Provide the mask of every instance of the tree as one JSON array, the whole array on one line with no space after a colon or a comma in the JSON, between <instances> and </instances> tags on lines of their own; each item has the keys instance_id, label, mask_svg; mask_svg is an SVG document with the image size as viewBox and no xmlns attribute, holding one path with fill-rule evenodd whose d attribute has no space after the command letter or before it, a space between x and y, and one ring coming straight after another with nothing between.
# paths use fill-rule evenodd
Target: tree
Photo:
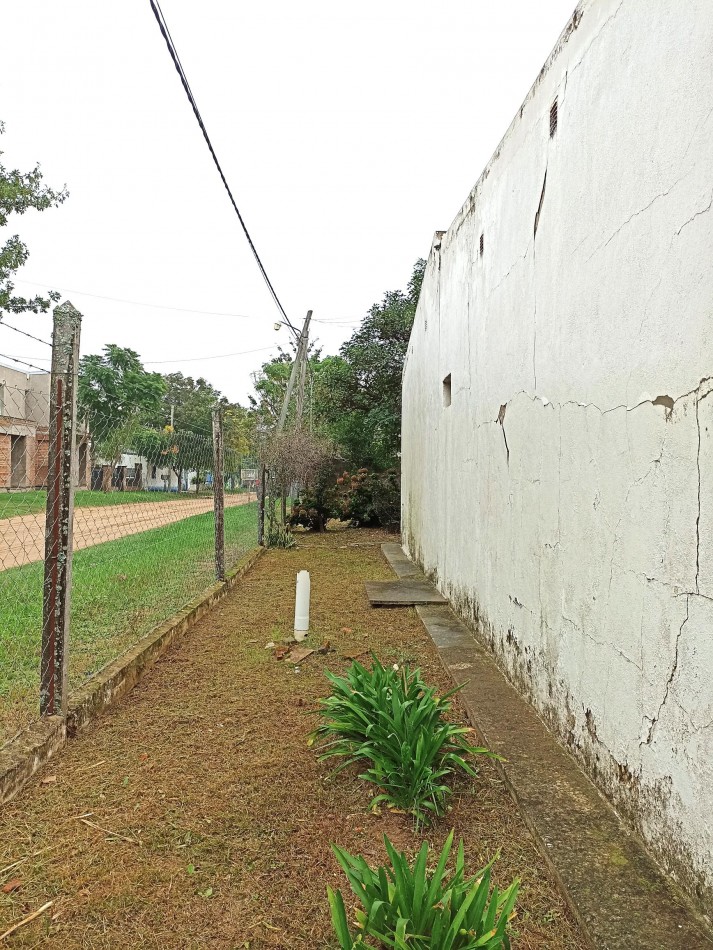
<instances>
[{"instance_id":1,"label":"tree","mask_svg":"<svg viewBox=\"0 0 713 950\"><path fill-rule=\"evenodd\" d=\"M169 425L160 430L140 426L131 431L129 446L136 454L145 458L148 465L154 465L172 471L176 476L178 484L177 491L180 492L181 479L184 471L195 471L196 493L205 479L205 473L213 467L213 450L212 441L204 435L185 431L174 431Z\"/></svg>"},{"instance_id":2,"label":"tree","mask_svg":"<svg viewBox=\"0 0 713 950\"><path fill-rule=\"evenodd\" d=\"M338 357L330 357L321 362L314 375L315 412L322 426L343 448L352 464L383 470L398 465L400 448L402 371L425 268L425 260L416 261L406 292L394 291L386 293L381 303L372 306L362 324L342 346Z\"/></svg>"},{"instance_id":3,"label":"tree","mask_svg":"<svg viewBox=\"0 0 713 950\"><path fill-rule=\"evenodd\" d=\"M68 195L66 188L56 191L44 185L39 165L28 172L7 169L0 161L0 227L6 227L11 214L23 215L29 208L41 211L60 205ZM59 300L59 295L52 291L45 297L24 298L15 294L11 278L21 266L25 264L29 256L29 249L20 239L19 235L15 234L7 239L0 247L0 310L17 313L28 311L38 313L47 311L52 301ZM4 133L4 124L0 121L0 134Z\"/></svg>"},{"instance_id":4,"label":"tree","mask_svg":"<svg viewBox=\"0 0 713 950\"><path fill-rule=\"evenodd\" d=\"M171 421L175 430L201 433L209 437L212 431L212 410L220 405L224 408L230 405L228 401L215 387L202 377L195 379L179 372L164 375L165 391L163 402L162 416L165 424Z\"/></svg>"},{"instance_id":5,"label":"tree","mask_svg":"<svg viewBox=\"0 0 713 950\"><path fill-rule=\"evenodd\" d=\"M110 344L105 346L101 355L86 355L80 361L78 383L78 415L86 421L95 450L115 465L123 451L129 447L134 433L143 423L155 423L160 415L165 384L159 373L146 372L136 351Z\"/></svg>"}]
</instances>

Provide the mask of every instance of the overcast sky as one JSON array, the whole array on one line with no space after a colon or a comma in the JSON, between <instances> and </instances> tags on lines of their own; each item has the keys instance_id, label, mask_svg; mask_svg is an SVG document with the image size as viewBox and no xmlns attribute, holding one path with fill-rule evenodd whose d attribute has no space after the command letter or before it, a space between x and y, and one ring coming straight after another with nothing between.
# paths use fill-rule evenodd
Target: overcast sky
<instances>
[{"instance_id":1,"label":"overcast sky","mask_svg":"<svg viewBox=\"0 0 713 950\"><path fill-rule=\"evenodd\" d=\"M162 8L215 147L262 260L293 323L313 309L315 331L326 352L334 352L384 291L405 287L416 258L427 255L434 230L447 228L492 154L572 12L575 0L363 0L358 4L328 0L244 2L240 0L163 0ZM55 287L83 313L82 353L97 352L107 342L137 349L149 368L205 376L231 399L245 400L252 371L287 339L288 330L273 331L277 312L252 257L179 82L147 0L3 0L0 69L0 116L7 128L0 141L5 165L26 169L39 160L49 184L69 187L70 196L62 208L11 219L10 233L19 232L32 252L15 285L25 295ZM0 326L0 353L39 362L49 350ZM49 339L50 318L25 315L12 322Z\"/></svg>"}]
</instances>

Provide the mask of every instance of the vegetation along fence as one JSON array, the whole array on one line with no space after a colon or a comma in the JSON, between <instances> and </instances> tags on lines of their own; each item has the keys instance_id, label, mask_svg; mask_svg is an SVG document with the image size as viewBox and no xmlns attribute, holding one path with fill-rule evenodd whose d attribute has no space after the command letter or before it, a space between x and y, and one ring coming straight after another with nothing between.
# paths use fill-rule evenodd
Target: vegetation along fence
<instances>
[{"instance_id":1,"label":"vegetation along fence","mask_svg":"<svg viewBox=\"0 0 713 950\"><path fill-rule=\"evenodd\" d=\"M79 360L80 314L68 303L55 308L51 373L0 369L0 746L39 714L65 714L70 692L227 572L257 541L257 465L223 444L222 410L212 411L212 429L183 431L168 424L151 405L151 374L136 373L130 364L114 366L111 377Z\"/></svg>"}]
</instances>

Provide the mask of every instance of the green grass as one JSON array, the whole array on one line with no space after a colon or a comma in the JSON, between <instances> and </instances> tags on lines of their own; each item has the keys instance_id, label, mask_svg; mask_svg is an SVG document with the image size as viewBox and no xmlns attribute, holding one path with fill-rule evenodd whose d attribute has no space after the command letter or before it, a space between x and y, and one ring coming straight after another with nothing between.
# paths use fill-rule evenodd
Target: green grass
<instances>
[{"instance_id":1,"label":"green grass","mask_svg":"<svg viewBox=\"0 0 713 950\"><path fill-rule=\"evenodd\" d=\"M107 506L176 500L184 500L197 497L195 491L181 493L157 491L118 491L106 492L78 489L75 494L75 507ZM34 490L23 492L0 492L0 519L43 512L46 504L46 490ZM212 490L200 491L199 497L212 497ZM226 492L226 494L239 494L236 492Z\"/></svg>"},{"instance_id":2,"label":"green grass","mask_svg":"<svg viewBox=\"0 0 713 950\"><path fill-rule=\"evenodd\" d=\"M212 513L205 513L172 524L75 552L73 562L72 618L70 640L70 685L75 687L199 593L214 580L213 548L214 528ZM0 739L36 716L42 619L43 563L39 562L0 572ZM256 503L225 509L226 564L228 568L256 544Z\"/></svg>"}]
</instances>

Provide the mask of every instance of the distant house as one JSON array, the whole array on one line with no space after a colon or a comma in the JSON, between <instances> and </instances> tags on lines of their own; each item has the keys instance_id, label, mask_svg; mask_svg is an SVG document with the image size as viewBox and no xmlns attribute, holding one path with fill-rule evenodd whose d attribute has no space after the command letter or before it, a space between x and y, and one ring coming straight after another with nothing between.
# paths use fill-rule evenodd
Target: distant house
<instances>
[{"instance_id":1,"label":"distant house","mask_svg":"<svg viewBox=\"0 0 713 950\"><path fill-rule=\"evenodd\" d=\"M50 373L27 374L0 363L0 490L18 490L39 489L47 486L48 470ZM77 440L77 486L85 486L87 482L88 455L87 448L88 437L84 432Z\"/></svg>"}]
</instances>

